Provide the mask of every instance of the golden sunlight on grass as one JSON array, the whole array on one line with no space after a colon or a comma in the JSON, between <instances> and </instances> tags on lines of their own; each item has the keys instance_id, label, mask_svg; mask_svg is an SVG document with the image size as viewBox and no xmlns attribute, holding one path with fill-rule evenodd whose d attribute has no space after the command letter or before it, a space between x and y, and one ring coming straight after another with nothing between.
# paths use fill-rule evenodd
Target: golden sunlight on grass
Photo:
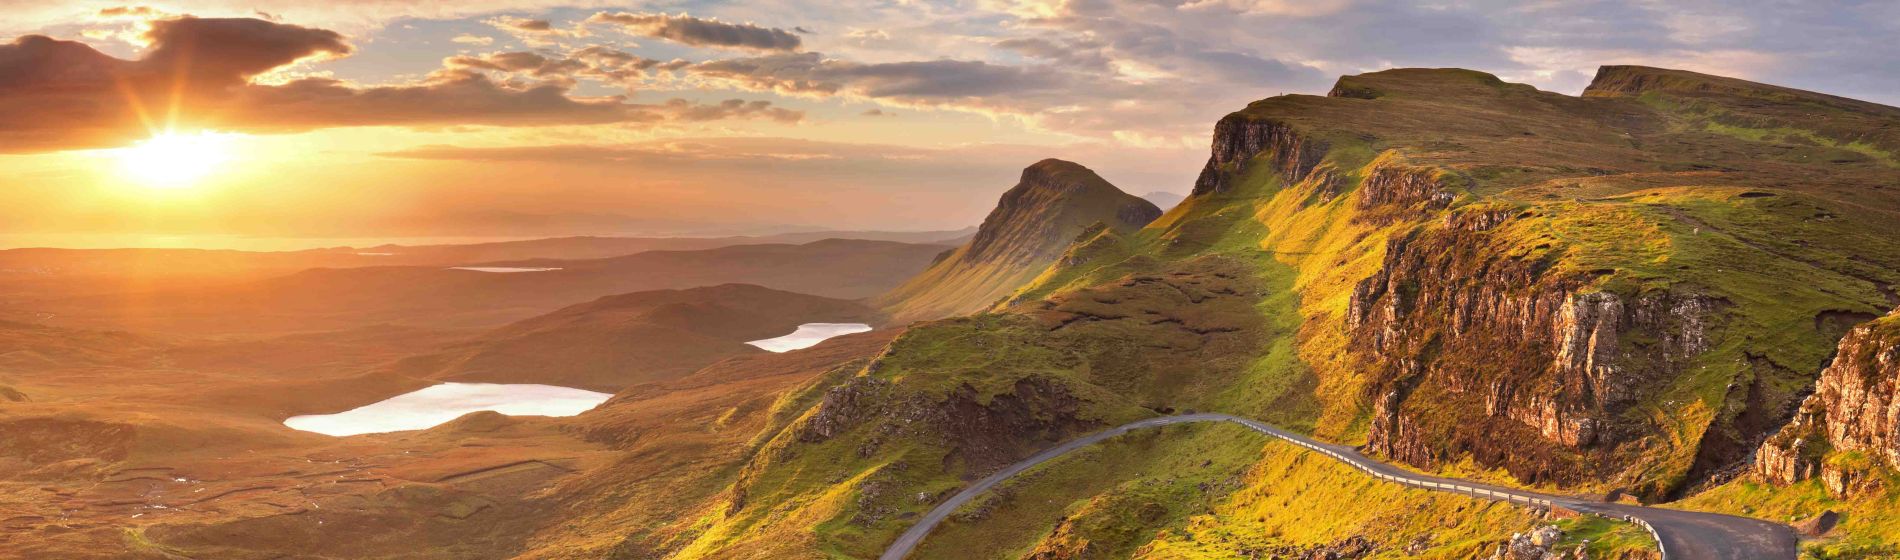
<instances>
[{"instance_id":1,"label":"golden sunlight on grass","mask_svg":"<svg viewBox=\"0 0 1900 560\"><path fill-rule=\"evenodd\" d=\"M123 176L141 185L159 189L180 189L193 187L231 161L231 141L236 135L205 131L192 134L164 132L117 151L116 156Z\"/></svg>"}]
</instances>

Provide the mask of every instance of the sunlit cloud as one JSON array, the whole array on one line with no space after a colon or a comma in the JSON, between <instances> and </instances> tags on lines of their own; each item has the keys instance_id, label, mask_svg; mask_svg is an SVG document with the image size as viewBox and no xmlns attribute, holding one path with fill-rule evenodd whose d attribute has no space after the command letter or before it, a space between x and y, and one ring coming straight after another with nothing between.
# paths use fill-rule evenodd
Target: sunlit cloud
<instances>
[{"instance_id":1,"label":"sunlit cloud","mask_svg":"<svg viewBox=\"0 0 1900 560\"><path fill-rule=\"evenodd\" d=\"M461 34L449 39L454 43L477 46L486 46L491 45L494 41L493 37L479 36L468 34Z\"/></svg>"},{"instance_id":2,"label":"sunlit cloud","mask_svg":"<svg viewBox=\"0 0 1900 560\"><path fill-rule=\"evenodd\" d=\"M634 35L664 39L691 46L734 48L768 51L791 51L800 48L801 39L793 32L782 29L762 27L748 23L729 23L711 19L698 18L683 13L675 15L659 13L615 13L599 12L588 18L586 23L608 25Z\"/></svg>"}]
</instances>

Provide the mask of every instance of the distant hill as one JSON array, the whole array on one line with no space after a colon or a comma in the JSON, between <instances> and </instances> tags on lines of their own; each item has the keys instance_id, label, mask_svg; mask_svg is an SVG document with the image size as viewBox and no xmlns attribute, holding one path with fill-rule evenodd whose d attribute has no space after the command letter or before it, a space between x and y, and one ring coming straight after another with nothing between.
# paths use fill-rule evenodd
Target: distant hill
<instances>
[{"instance_id":1,"label":"distant hill","mask_svg":"<svg viewBox=\"0 0 1900 560\"><path fill-rule=\"evenodd\" d=\"M617 237L581 236L474 243L422 245L387 244L368 247L336 247L290 251L251 251L220 249L165 248L85 249L49 248L0 249L0 295L14 293L41 296L60 294L91 294L231 284L263 279L315 268L352 268L382 266L451 266L498 261L544 258L569 260L610 258L657 250L702 250L741 245L802 244L827 239L841 239L951 245L961 244L976 228L953 230L911 231L862 231L840 230L797 232L758 236L698 237Z\"/></svg>"},{"instance_id":2,"label":"distant hill","mask_svg":"<svg viewBox=\"0 0 1900 560\"><path fill-rule=\"evenodd\" d=\"M491 273L432 266L411 266L317 269L232 286L73 297L12 304L8 309L14 315L42 317L59 324L201 334L261 333L330 330L378 324L433 327L493 327L611 294L745 282L782 290L840 298L862 298L885 292L929 265L946 246L835 239L797 245L775 244L743 245L691 251L650 251L621 257L577 260L545 259L480 263L487 266L551 268L544 272Z\"/></svg>"},{"instance_id":3,"label":"distant hill","mask_svg":"<svg viewBox=\"0 0 1900 560\"><path fill-rule=\"evenodd\" d=\"M442 367L429 376L447 380L516 383L539 383L614 392L632 384L669 380L728 357L766 352L743 343L788 334L801 324L815 322L879 323L882 316L875 310L853 301L788 292L744 284L729 284L680 290L657 290L609 296L501 327L430 361L442 361Z\"/></svg>"},{"instance_id":4,"label":"distant hill","mask_svg":"<svg viewBox=\"0 0 1900 560\"><path fill-rule=\"evenodd\" d=\"M1149 201L1165 212L1186 199L1185 195L1163 191L1154 191L1140 196L1145 200Z\"/></svg>"},{"instance_id":5,"label":"distant hill","mask_svg":"<svg viewBox=\"0 0 1900 560\"><path fill-rule=\"evenodd\" d=\"M1077 238L1098 225L1123 233L1141 228L1162 213L1154 204L1123 192L1081 164L1048 158L1025 169L1018 184L1005 193L969 242L943 256L927 270L874 302L901 320L929 319L978 311L1015 291L1055 261Z\"/></svg>"}]
</instances>

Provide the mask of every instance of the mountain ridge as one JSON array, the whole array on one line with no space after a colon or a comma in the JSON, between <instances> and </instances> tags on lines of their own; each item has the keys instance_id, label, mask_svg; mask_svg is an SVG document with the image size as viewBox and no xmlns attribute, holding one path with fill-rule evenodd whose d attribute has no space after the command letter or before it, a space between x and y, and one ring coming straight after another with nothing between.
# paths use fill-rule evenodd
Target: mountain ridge
<instances>
[{"instance_id":1,"label":"mountain ridge","mask_svg":"<svg viewBox=\"0 0 1900 560\"><path fill-rule=\"evenodd\" d=\"M969 242L940 256L929 268L872 302L900 320L931 319L974 311L994 303L1027 282L1053 262L1070 245L1098 227L1112 232L1132 232L1162 214L1155 204L1123 192L1083 165L1047 158L1024 169L1018 183L1002 195Z\"/></svg>"}]
</instances>

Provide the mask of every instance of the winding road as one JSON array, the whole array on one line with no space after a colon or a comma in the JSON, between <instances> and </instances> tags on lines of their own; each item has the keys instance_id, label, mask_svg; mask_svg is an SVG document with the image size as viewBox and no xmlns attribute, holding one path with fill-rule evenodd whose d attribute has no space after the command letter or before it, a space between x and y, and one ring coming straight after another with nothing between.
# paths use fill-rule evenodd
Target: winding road
<instances>
[{"instance_id":1,"label":"winding road","mask_svg":"<svg viewBox=\"0 0 1900 560\"><path fill-rule=\"evenodd\" d=\"M922 540L954 511L1001 482L1035 466L1078 449L1133 431L1194 422L1231 422L1327 456L1376 478L1415 487L1535 506L1551 506L1628 520L1648 529L1660 544L1664 560L1764 560L1797 558L1797 537L1788 526L1744 517L1601 502L1417 474L1366 457L1350 447L1321 443L1258 421L1225 414L1201 413L1153 418L1130 423L1090 435L1047 449L976 482L932 509L885 550L879 560L903 560Z\"/></svg>"}]
</instances>

